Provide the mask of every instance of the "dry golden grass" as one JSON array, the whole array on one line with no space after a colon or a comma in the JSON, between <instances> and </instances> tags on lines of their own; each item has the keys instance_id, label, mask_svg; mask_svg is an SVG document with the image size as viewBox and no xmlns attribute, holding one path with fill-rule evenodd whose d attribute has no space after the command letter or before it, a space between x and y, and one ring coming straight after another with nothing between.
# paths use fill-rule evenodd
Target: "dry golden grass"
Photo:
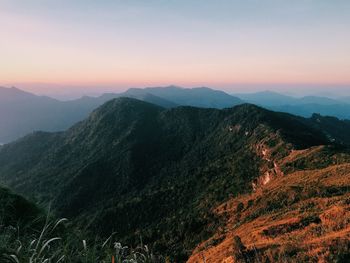
<instances>
[{"instance_id":1,"label":"dry golden grass","mask_svg":"<svg viewBox=\"0 0 350 263\"><path fill-rule=\"evenodd\" d=\"M189 263L202 262L204 257L207 262L243 262L247 261L254 262L335 262L339 254L349 253L350 241L350 163L349 164L335 165L319 170L300 171L276 178L264 186L260 187L256 192L232 199L216 208L215 212L221 216L226 222L225 226L212 237L198 246L188 261ZM237 252L237 236L245 248L243 252ZM311 153L305 152L292 153L294 158ZM244 254L241 258L239 253ZM321 149L311 149L316 151Z\"/></svg>"}]
</instances>

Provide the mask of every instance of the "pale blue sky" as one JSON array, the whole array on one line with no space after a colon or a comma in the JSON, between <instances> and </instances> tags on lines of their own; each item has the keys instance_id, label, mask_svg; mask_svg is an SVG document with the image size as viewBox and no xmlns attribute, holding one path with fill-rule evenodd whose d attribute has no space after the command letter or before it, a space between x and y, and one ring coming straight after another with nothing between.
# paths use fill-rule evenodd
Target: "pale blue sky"
<instances>
[{"instance_id":1,"label":"pale blue sky","mask_svg":"<svg viewBox=\"0 0 350 263\"><path fill-rule=\"evenodd\" d=\"M76 86L76 92L99 92L105 89L121 90L133 86L148 86L173 84L188 86L208 86L234 91L242 84L289 84L312 84L314 90L317 85L349 87L350 81L350 1L346 0L259 0L211 0L146 0L142 1L64 0L57 1L43 0L0 0L0 32L2 36L0 43L0 85L20 85L41 93L57 92L58 85L60 91L66 91L61 87L69 86L69 92Z\"/></svg>"}]
</instances>

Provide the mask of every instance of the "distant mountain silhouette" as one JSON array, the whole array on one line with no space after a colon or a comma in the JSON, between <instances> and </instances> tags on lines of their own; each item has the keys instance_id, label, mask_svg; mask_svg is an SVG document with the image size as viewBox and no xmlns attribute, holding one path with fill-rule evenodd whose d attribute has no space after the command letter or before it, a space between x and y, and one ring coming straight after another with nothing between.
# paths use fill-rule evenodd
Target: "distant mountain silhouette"
<instances>
[{"instance_id":1,"label":"distant mountain silhouette","mask_svg":"<svg viewBox=\"0 0 350 263\"><path fill-rule=\"evenodd\" d=\"M299 98L286 95L271 91L261 91L263 92L252 93L248 93L234 94L238 97L247 102L260 105L267 106L282 106L289 105L289 106L309 104L326 105L332 105L341 104L345 103L339 100L324 97L316 96L306 96Z\"/></svg>"},{"instance_id":2,"label":"distant mountain silhouette","mask_svg":"<svg viewBox=\"0 0 350 263\"><path fill-rule=\"evenodd\" d=\"M281 94L275 92L267 91L262 92L241 94L236 94L236 96L247 102L255 104L272 110L290 113L293 114L305 117L311 117L315 113L328 116L333 116L342 119L350 119L350 101L342 100L338 100L325 97L313 96L309 96L298 98Z\"/></svg>"},{"instance_id":3,"label":"distant mountain silhouette","mask_svg":"<svg viewBox=\"0 0 350 263\"><path fill-rule=\"evenodd\" d=\"M217 108L219 109L231 107L243 103L243 101L222 91L210 89L205 87L186 89L174 86L167 87L159 87L140 89L130 89L123 94L123 96L132 96L138 98L134 96L139 96L143 94L152 94L156 96L173 102L178 105L187 106L192 106L206 108Z\"/></svg>"},{"instance_id":4,"label":"distant mountain silhouette","mask_svg":"<svg viewBox=\"0 0 350 263\"><path fill-rule=\"evenodd\" d=\"M350 97L341 97L343 98L339 98L339 100L345 103L346 103L350 104Z\"/></svg>"},{"instance_id":5,"label":"distant mountain silhouette","mask_svg":"<svg viewBox=\"0 0 350 263\"><path fill-rule=\"evenodd\" d=\"M170 108L180 106L193 106L207 108L216 108L220 109L242 104L243 100L247 102L262 106L272 110L290 113L305 117L310 117L315 113L327 116L334 116L341 119L350 119L350 104L346 103L346 98L342 101L323 97L311 96L300 98L296 98L284 95L274 92L267 91L250 94L237 94L238 97L232 96L224 92L205 88L200 88L186 89L173 86L167 87L157 87L141 89L134 88L118 94L110 93L104 94L98 97L90 97L86 96L79 99L68 101L61 101L44 96L38 96L21 90L16 88L0 88L0 144L7 143L34 131L63 131L75 123L84 119L96 108L109 100L119 97L127 97L134 98L155 104L166 108Z\"/></svg>"},{"instance_id":6,"label":"distant mountain silhouette","mask_svg":"<svg viewBox=\"0 0 350 263\"><path fill-rule=\"evenodd\" d=\"M61 130L74 123L76 119L83 116L77 112L72 112L66 107L66 103L47 97L41 96L37 96L33 94L25 92L15 88L8 89L6 88L0 88L0 142L5 143L22 136L35 130L46 130L50 131Z\"/></svg>"},{"instance_id":7,"label":"distant mountain silhouette","mask_svg":"<svg viewBox=\"0 0 350 263\"><path fill-rule=\"evenodd\" d=\"M124 93L116 94L111 93L96 97L90 97L86 96L79 99L67 101L61 101L43 96L39 96L14 88L0 88L0 143L7 143L25 135L31 132L40 130L45 131L60 131L66 129L75 123L84 119L96 108L109 100L119 97L130 97L156 104L163 107L169 108L184 105L208 107L220 108L231 107L240 103L241 101L221 91L218 91L207 88L185 89L173 87L138 89L131 89Z\"/></svg>"},{"instance_id":8,"label":"distant mountain silhouette","mask_svg":"<svg viewBox=\"0 0 350 263\"><path fill-rule=\"evenodd\" d=\"M296 103L297 99L293 97L270 91L264 91L260 92L254 93L249 93L233 94L246 102L258 105L267 106L272 106L289 105L293 105Z\"/></svg>"},{"instance_id":9,"label":"distant mountain silhouette","mask_svg":"<svg viewBox=\"0 0 350 263\"><path fill-rule=\"evenodd\" d=\"M310 104L304 104L300 105L295 105L273 106L265 106L266 108L277 111L285 112L305 117L309 117L313 115L315 113L320 114L326 116L334 116L340 119L345 119L349 120L350 118L350 104L340 104L330 105Z\"/></svg>"}]
</instances>

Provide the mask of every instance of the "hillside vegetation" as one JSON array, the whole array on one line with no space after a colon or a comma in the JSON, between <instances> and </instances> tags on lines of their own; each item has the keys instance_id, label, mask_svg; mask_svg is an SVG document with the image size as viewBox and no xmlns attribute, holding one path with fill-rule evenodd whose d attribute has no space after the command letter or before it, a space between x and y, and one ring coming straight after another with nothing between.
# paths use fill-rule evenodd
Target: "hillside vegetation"
<instances>
[{"instance_id":1,"label":"hillside vegetation","mask_svg":"<svg viewBox=\"0 0 350 263\"><path fill-rule=\"evenodd\" d=\"M93 112L88 119L75 125L66 132L54 133L37 132L0 148L0 181L31 199L45 203L51 202L56 215L69 218L74 224L93 234L105 238L115 231L121 242L133 245L139 244L140 237L155 252L178 262L186 261L197 245L215 235L228 222L214 208L253 192L257 194L266 185L304 170L325 169L331 165L340 165L349 161L347 146L342 137L305 119L288 114L272 112L253 105L246 104L223 110L182 107L168 109L134 99L120 98L108 102Z\"/></svg>"},{"instance_id":2,"label":"hillside vegetation","mask_svg":"<svg viewBox=\"0 0 350 263\"><path fill-rule=\"evenodd\" d=\"M233 198L217 207L215 211L226 223L210 238L198 246L189 260L190 263L199 262L206 258L207 262L348 262L350 255L350 164L335 165L322 169L295 172L276 179L253 193Z\"/></svg>"}]
</instances>

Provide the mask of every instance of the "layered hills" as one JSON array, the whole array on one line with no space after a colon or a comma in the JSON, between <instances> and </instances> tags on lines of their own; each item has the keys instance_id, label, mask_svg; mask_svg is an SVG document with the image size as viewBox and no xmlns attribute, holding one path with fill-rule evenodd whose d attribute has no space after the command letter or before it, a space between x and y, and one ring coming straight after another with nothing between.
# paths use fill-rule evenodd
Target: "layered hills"
<instances>
[{"instance_id":1,"label":"layered hills","mask_svg":"<svg viewBox=\"0 0 350 263\"><path fill-rule=\"evenodd\" d=\"M75 223L104 237L116 232L122 241L131 244L138 242L139 237L155 251L181 263L192 255L190 260L195 261L203 254L210 259L211 253L221 260L222 256L211 251L234 236L238 236L246 247L245 255L250 256L253 243L249 241L251 237L240 234L232 226L231 222L242 226L276 211L282 213L285 207L292 208L287 195L278 184L286 188L294 184L300 187L307 183L312 187L314 180L322 182L322 176L336 164L342 170L350 160L347 148L348 138L343 135L344 123L339 120L325 121L322 116L306 119L283 113L274 112L249 104L245 104L223 110L187 107L166 108L131 98L119 98L107 102L96 110L86 119L64 132L53 133L37 132L0 148L0 181L28 198L42 202L51 202L57 215L71 218ZM325 191L330 191L329 198L347 195L347 180L342 183L341 194L333 194L340 180L347 173L329 174L328 180L335 180L334 185ZM294 202L301 202L313 196L301 195ZM301 176L309 170L314 171L307 180ZM238 202L242 203L238 209L241 216L236 217ZM280 195L279 201L287 198L285 202L277 202L274 198ZM324 207L331 209L334 205L330 203ZM283 216L275 218L278 225ZM302 217L300 210L293 211ZM246 204L250 198L255 200ZM296 181L289 182L289 177Z\"/></svg>"},{"instance_id":2,"label":"layered hills","mask_svg":"<svg viewBox=\"0 0 350 263\"><path fill-rule=\"evenodd\" d=\"M4 88L0 87L0 144L7 143L19 138L31 132L40 130L49 132L65 130L77 122L86 118L97 107L114 98L121 97L129 97L134 98L162 106L168 108L175 107L180 105L197 106L209 108L221 108L230 107L242 103L242 101L221 91L214 90L207 88L199 88L187 89L171 86L170 87L138 89L130 89L123 93L107 93L97 97L91 97L85 96L79 99L67 101L61 101L45 96L38 96L21 90L16 88Z\"/></svg>"},{"instance_id":3,"label":"layered hills","mask_svg":"<svg viewBox=\"0 0 350 263\"><path fill-rule=\"evenodd\" d=\"M126 91L122 96L127 97L138 98L141 96L145 96L145 94L150 94L161 98L165 100L170 101L178 105L185 106L190 106L206 108L217 108L219 109L226 108L241 104L244 102L237 97L228 94L222 91L218 90L214 90L206 87L202 87L187 89L175 86L170 86L168 87L158 87L139 89L141 88L133 88Z\"/></svg>"},{"instance_id":4,"label":"layered hills","mask_svg":"<svg viewBox=\"0 0 350 263\"><path fill-rule=\"evenodd\" d=\"M240 94L234 94L234 95L247 102L255 104L272 110L285 112L305 117L310 117L313 113L329 116L333 116L342 119L350 119L350 106L348 98L342 98L336 99L325 97L315 96L295 97L282 94L276 92L266 91L261 91L263 92Z\"/></svg>"},{"instance_id":5,"label":"layered hills","mask_svg":"<svg viewBox=\"0 0 350 263\"><path fill-rule=\"evenodd\" d=\"M314 114L320 114L324 116L333 116L342 119L350 119L349 113L350 107L346 100L337 100L323 97L309 96L301 98L296 98L268 91L250 94L237 94L237 96L233 96L221 91L203 87L188 89L173 86L168 87L138 88L132 88L122 93L107 93L97 97L93 97L85 96L79 99L67 101L61 101L45 96L38 96L21 90L16 88L4 88L0 87L0 144L8 143L35 131L41 131L52 132L65 130L77 122L85 119L96 108L108 101L115 98L122 97L127 97L134 98L167 108L171 108L179 106L192 106L206 108L215 108L220 109L232 107L246 102L253 103L272 110L286 112L297 115L306 117L310 117Z\"/></svg>"}]
</instances>

